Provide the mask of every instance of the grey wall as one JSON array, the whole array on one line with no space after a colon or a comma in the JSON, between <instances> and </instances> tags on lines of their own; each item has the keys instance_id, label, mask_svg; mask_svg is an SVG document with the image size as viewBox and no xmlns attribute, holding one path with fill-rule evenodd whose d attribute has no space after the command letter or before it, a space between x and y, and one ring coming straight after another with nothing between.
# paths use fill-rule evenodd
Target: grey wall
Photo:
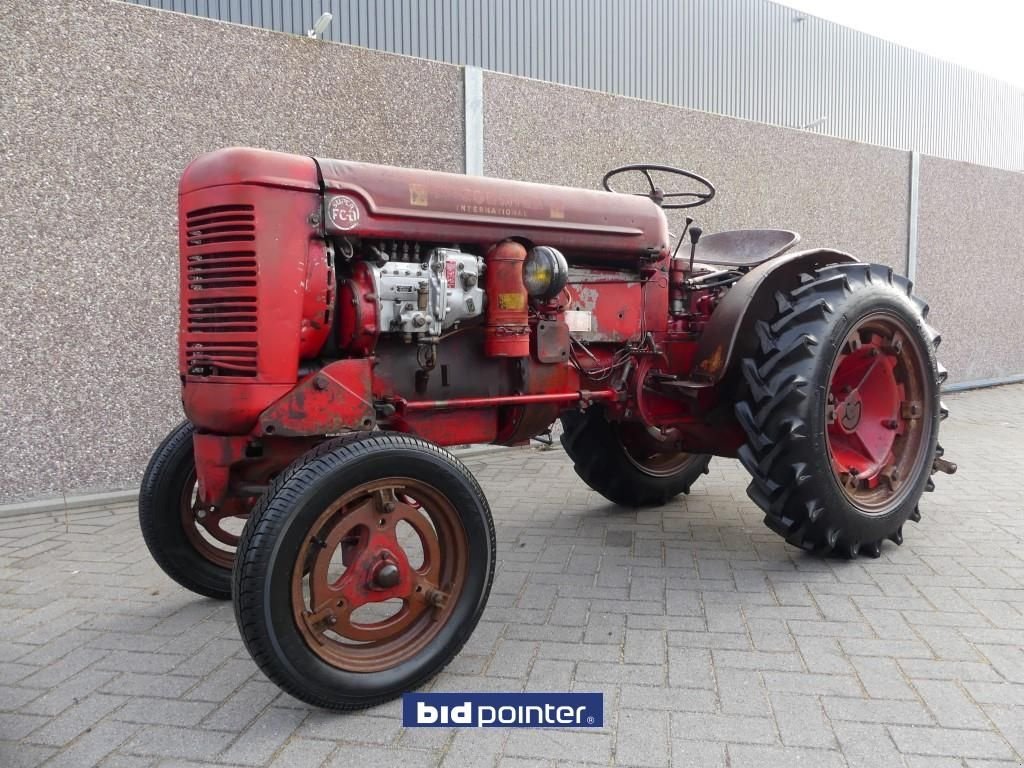
<instances>
[{"instance_id":1,"label":"grey wall","mask_svg":"<svg viewBox=\"0 0 1024 768\"><path fill-rule=\"evenodd\" d=\"M788 127L804 127L828 135L1015 170L1024 170L1024 89L768 0L229 0L128 0L136 3L304 35L324 10L335 16L324 36L330 40L609 92Z\"/></svg>"},{"instance_id":2,"label":"grey wall","mask_svg":"<svg viewBox=\"0 0 1024 768\"><path fill-rule=\"evenodd\" d=\"M799 231L803 236L801 247L831 246L850 251L861 259L882 262L901 269L905 267L909 184L909 157L908 153L679 108L487 72L484 81L484 138L486 175L596 188L606 170L624 163L646 161L686 167L712 180L718 191L712 203L690 212L707 232L732 228L781 226ZM682 222L677 213L671 223Z\"/></svg>"},{"instance_id":3,"label":"grey wall","mask_svg":"<svg viewBox=\"0 0 1024 768\"><path fill-rule=\"evenodd\" d=\"M4 438L0 443L0 502L71 491L128 487L137 483L151 449L179 418L176 365L176 179L189 160L204 151L235 144L461 172L463 160L462 78L459 68L99 0L65 0L47 5L46 24L40 24L37 5L16 0L0 0L0 207L4 224L0 247L0 414Z\"/></svg>"},{"instance_id":4,"label":"grey wall","mask_svg":"<svg viewBox=\"0 0 1024 768\"><path fill-rule=\"evenodd\" d=\"M0 430L0 503L58 494L135 486L154 446L180 417L176 371L176 180L189 159L204 151L234 144L454 171L463 170L464 126L462 71L457 67L160 12L107 0L62 0L47 6L47 25L39 25L33 4L0 0L0 217ZM668 106L490 73L484 77L484 166L487 174L595 187L608 166L643 159L689 166L717 182L719 198L697 214L706 232L729 227L773 225L800 229L808 245L837 245L865 258L905 266L910 154ZM1016 327L1018 285L1024 277L1021 255L1024 176L925 158L921 168L919 282L945 332L943 351L955 381L1024 373L1024 335Z\"/></svg>"},{"instance_id":5,"label":"grey wall","mask_svg":"<svg viewBox=\"0 0 1024 768\"><path fill-rule=\"evenodd\" d=\"M951 371L950 382L967 382L1024 374L1024 175L934 158L923 157L920 172L920 202L917 288L932 304L931 322L943 333L940 358Z\"/></svg>"}]
</instances>

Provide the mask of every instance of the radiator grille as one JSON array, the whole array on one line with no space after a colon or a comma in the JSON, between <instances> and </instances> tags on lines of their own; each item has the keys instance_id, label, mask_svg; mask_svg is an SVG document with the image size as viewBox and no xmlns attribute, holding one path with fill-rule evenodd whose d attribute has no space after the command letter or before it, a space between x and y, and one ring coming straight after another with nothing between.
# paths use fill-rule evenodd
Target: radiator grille
<instances>
[{"instance_id":1,"label":"radiator grille","mask_svg":"<svg viewBox=\"0 0 1024 768\"><path fill-rule=\"evenodd\" d=\"M189 372L195 375L212 375L232 377L245 377L256 376L258 371L257 350L257 342L207 341L187 341L186 346L186 360Z\"/></svg>"},{"instance_id":2,"label":"radiator grille","mask_svg":"<svg viewBox=\"0 0 1024 768\"><path fill-rule=\"evenodd\" d=\"M255 218L252 205L225 205L203 208L192 211L187 214L187 239L190 246L206 245L218 243L251 242L255 241Z\"/></svg>"},{"instance_id":3,"label":"radiator grille","mask_svg":"<svg viewBox=\"0 0 1024 768\"><path fill-rule=\"evenodd\" d=\"M253 247L255 239L255 214L251 205L225 205L197 209L186 213L185 260L187 293L185 327L187 334L185 353L187 371L193 375L239 377L257 376L258 370L258 310L257 291L258 277L257 256Z\"/></svg>"}]
</instances>

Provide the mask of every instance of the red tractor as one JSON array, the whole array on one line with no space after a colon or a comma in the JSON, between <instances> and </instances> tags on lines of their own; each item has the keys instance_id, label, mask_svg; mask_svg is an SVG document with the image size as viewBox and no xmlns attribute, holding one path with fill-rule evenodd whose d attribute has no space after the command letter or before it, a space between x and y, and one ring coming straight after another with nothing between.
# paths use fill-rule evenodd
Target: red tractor
<instances>
[{"instance_id":1,"label":"red tractor","mask_svg":"<svg viewBox=\"0 0 1024 768\"><path fill-rule=\"evenodd\" d=\"M833 250L790 251L799 236L779 229L702 234L688 217L674 247L663 210L700 206L714 197L713 185L695 173L659 165L627 165L606 174L601 192L242 149L225 149L196 158L180 181L180 376L186 421L165 439L146 470L140 501L141 530L154 557L167 574L193 592L233 600L244 643L264 672L290 694L317 705L344 710L374 705L422 684L448 663L470 636L485 606L495 565L495 534L487 499L465 466L439 446L474 443L521 444L562 420L564 448L584 482L618 506L659 505L687 492L707 469L711 455L739 458L752 477L748 492L772 530L807 552L878 556L885 539L900 545L906 520L919 520L918 502L935 471L955 472L937 444L944 372L935 355L940 336L926 323L927 306L894 270ZM644 186L630 194L612 191L629 176ZM666 189L683 179L691 191Z\"/></svg>"}]
</instances>

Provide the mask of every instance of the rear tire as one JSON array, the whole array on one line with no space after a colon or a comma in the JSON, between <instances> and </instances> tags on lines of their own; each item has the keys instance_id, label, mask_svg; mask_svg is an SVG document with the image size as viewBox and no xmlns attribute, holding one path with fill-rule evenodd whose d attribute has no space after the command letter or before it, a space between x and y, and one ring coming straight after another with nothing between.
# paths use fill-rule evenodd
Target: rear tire
<instances>
[{"instance_id":1,"label":"rear tire","mask_svg":"<svg viewBox=\"0 0 1024 768\"><path fill-rule=\"evenodd\" d=\"M925 490L932 490L933 461L943 451L937 444L939 423L947 414L938 397L946 374L934 355L941 337L926 323L928 305L912 294L912 284L886 266L855 263L829 266L801 276L801 285L776 296L778 309L773 318L757 322L758 350L740 362L747 390L736 406L736 415L748 438L738 455L752 477L747 494L765 513L765 524L794 545L811 552L879 556L883 539L901 544L903 525L909 519L919 521L918 501Z\"/></svg>"},{"instance_id":2,"label":"rear tire","mask_svg":"<svg viewBox=\"0 0 1024 768\"><path fill-rule=\"evenodd\" d=\"M585 411L569 411L560 416L563 427L561 443L574 464L574 470L587 485L615 504L628 507L661 506L680 494L688 493L694 482L703 474L707 474L711 456L703 454L679 454L669 457L667 462L645 464L643 460L629 453L616 426L607 420L601 406L591 406Z\"/></svg>"},{"instance_id":3,"label":"rear tire","mask_svg":"<svg viewBox=\"0 0 1024 768\"><path fill-rule=\"evenodd\" d=\"M215 562L201 554L186 532L183 517L183 504L190 504L196 478L193 444L193 426L187 420L176 427L162 442L153 455L143 476L139 499L139 518L142 535L151 555L163 571L178 584L195 593L215 599L226 600L231 599L231 577L230 558L226 554L222 562Z\"/></svg>"}]
</instances>

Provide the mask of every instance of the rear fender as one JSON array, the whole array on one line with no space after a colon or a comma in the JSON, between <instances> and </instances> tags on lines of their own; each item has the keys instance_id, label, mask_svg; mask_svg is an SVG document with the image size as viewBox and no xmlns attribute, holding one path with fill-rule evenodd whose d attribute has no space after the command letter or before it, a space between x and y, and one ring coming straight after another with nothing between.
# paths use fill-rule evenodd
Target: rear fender
<instances>
[{"instance_id":1,"label":"rear fender","mask_svg":"<svg viewBox=\"0 0 1024 768\"><path fill-rule=\"evenodd\" d=\"M787 254L768 261L751 270L732 287L716 308L699 341L690 378L711 387L722 381L755 346L758 341L753 326L758 320L771 318L777 310L775 298L777 292L793 286L802 274L828 265L858 261L848 253L830 249L813 249Z\"/></svg>"}]
</instances>

